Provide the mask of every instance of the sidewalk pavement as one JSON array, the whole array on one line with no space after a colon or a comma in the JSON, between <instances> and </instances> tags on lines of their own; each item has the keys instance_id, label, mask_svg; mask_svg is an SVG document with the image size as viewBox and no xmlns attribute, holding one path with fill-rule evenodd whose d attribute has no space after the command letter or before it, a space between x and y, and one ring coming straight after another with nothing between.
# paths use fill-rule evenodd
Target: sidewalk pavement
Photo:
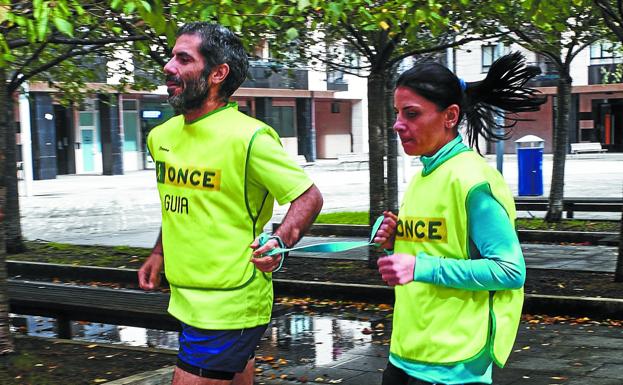
<instances>
[{"instance_id":1,"label":"sidewalk pavement","mask_svg":"<svg viewBox=\"0 0 623 385\"><path fill-rule=\"evenodd\" d=\"M540 244L522 243L522 249L527 268L534 268L590 271L597 272L614 272L616 267L616 261L618 253L617 247L600 246L567 245L549 244ZM292 252L290 257L327 258L334 258L350 260L360 260L368 258L366 253L362 253L360 248L334 254L312 253L300 253ZM368 239L361 237L336 238L332 237L308 237L302 239L297 246L338 240L343 241L363 241Z\"/></svg>"},{"instance_id":2,"label":"sidewalk pavement","mask_svg":"<svg viewBox=\"0 0 623 385\"><path fill-rule=\"evenodd\" d=\"M152 247L157 237L160 224L160 205L156 188L154 170L145 170L117 176L85 175L65 175L53 180L35 181L29 196L20 196L23 234L25 238L79 244L124 245L142 247ZM582 154L568 157L566 168L565 196L591 196L620 197L623 193L623 154ZM325 160L305 169L323 193L325 203L322 212L368 210L368 170L346 170L334 160ZM572 246L523 244L528 268L566 268L609 272L614 271L616 248L603 246ZM517 193L516 157L508 154L504 160L504 175L512 190ZM546 155L543 164L545 194L549 191L549 178L551 174L551 156ZM577 213L576 217L588 216L620 219L622 214L610 213ZM273 221L280 221L288 206L276 207ZM418 159L412 159L412 169L407 170L408 177L421 169ZM340 254L340 258L361 258L362 254L355 251ZM324 241L318 238L305 237L301 244ZM404 193L407 183L402 181L399 186L400 194ZM487 156L488 161L495 167L495 157Z\"/></svg>"},{"instance_id":3,"label":"sidewalk pavement","mask_svg":"<svg viewBox=\"0 0 623 385\"><path fill-rule=\"evenodd\" d=\"M124 245L150 247L156 239L160 222L160 210L153 169L120 176L60 176L57 180L35 181L30 196L21 196L22 227L25 238L82 244ZM561 384L623 385L623 328L614 321L609 324L561 319L547 319L522 322L514 352L504 370L494 370L494 383L502 385L528 384L532 385ZM389 324L383 333L364 334L360 330L340 333L341 318L316 320L294 315L272 321L284 323L291 333L306 329L307 340L285 345L278 337L268 333L275 343L261 346L257 355L286 359L289 365L262 364L255 383L269 385L310 383L321 384L334 383L360 385L380 385L381 371L386 365L388 352ZM568 157L566 169L565 196L590 196L620 197L623 191L623 153ZM319 161L307 171L323 193L325 200L324 212L368 210L368 170L345 170L335 162ZM523 244L523 250L528 268L569 269L614 272L617 251L615 247ZM505 159L504 174L513 192L517 194L516 158L508 155ZM551 157L546 156L543 165L545 195L549 190L551 175ZM325 340L317 338L320 323L330 330L331 338ZM279 221L288 207L275 209L274 221ZM407 173L411 175L419 169L415 159ZM301 241L307 243L321 241L326 239L309 237ZM312 349L321 360L306 359ZM357 252L343 254L340 258L357 258ZM407 185L403 180L399 187L402 195ZM489 162L495 165L495 157L488 157ZM613 214L609 219L620 219L620 215ZM365 324L372 329L375 325L369 321Z\"/></svg>"},{"instance_id":4,"label":"sidewalk pavement","mask_svg":"<svg viewBox=\"0 0 623 385\"><path fill-rule=\"evenodd\" d=\"M387 365L389 330L378 330L371 334L362 333L366 325L370 328L375 327L371 322L360 322L357 330L345 328L337 319L323 318L306 323L304 316L274 318L267 334L267 339L261 343L256 353L257 358L255 384L273 385L328 384L355 385L381 385L382 371ZM504 368L493 367L493 383L497 385L623 385L623 327L559 317L555 318L535 318L521 322L513 351ZM148 372L112 382L111 385L169 385L173 367L154 372ZM290 339L286 335L282 342L276 330L288 324L291 334L303 334L299 339ZM296 343L287 344L291 340Z\"/></svg>"},{"instance_id":5,"label":"sidewalk pavement","mask_svg":"<svg viewBox=\"0 0 623 385\"><path fill-rule=\"evenodd\" d=\"M550 385L554 384L577 385L623 385L623 328L592 324L578 324L571 321L552 324L550 320L539 320L540 323L522 322L513 351L504 369L493 368L493 383L497 385ZM353 337L353 342L350 348L339 346L328 352L323 364L312 362L296 362L283 368L273 369L267 365L259 366L262 370L256 377L256 384L276 385L281 384L299 384L304 381L316 384L338 383L345 385L381 385L382 371L386 366L389 348L384 341L389 337L387 332L383 336L373 337L371 342L357 342L358 338L363 339L363 335ZM260 347L258 356L277 353L281 357L289 361L296 360L296 354L286 349L279 349L279 352L265 351ZM301 346L297 349L313 349L313 346Z\"/></svg>"}]
</instances>

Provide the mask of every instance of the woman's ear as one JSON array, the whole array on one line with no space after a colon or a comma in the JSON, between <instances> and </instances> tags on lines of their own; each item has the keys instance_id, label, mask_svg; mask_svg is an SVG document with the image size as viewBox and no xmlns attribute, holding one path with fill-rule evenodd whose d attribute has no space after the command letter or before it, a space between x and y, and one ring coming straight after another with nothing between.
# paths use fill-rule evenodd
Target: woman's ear
<instances>
[{"instance_id":1,"label":"woman's ear","mask_svg":"<svg viewBox=\"0 0 623 385\"><path fill-rule=\"evenodd\" d=\"M457 125L459 118L460 112L460 108L457 104L453 104L449 106L448 106L445 111L445 128L449 129L453 128Z\"/></svg>"}]
</instances>

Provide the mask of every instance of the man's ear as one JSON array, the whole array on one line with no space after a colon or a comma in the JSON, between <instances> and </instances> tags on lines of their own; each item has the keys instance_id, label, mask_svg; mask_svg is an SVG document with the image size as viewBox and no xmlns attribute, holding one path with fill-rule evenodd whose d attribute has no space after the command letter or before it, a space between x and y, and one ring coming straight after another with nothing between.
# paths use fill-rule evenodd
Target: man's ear
<instances>
[{"instance_id":1,"label":"man's ear","mask_svg":"<svg viewBox=\"0 0 623 385\"><path fill-rule=\"evenodd\" d=\"M219 84L223 83L227 76L228 76L230 69L228 64L224 63L222 64L216 65L212 70L209 75L211 84Z\"/></svg>"}]
</instances>

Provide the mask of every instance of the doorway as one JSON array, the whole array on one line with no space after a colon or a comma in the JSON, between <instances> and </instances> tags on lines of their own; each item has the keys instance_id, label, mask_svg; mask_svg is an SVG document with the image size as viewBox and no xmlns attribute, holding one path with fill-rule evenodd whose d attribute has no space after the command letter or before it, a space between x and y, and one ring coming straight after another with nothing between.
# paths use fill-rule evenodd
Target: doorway
<instances>
[{"instance_id":1,"label":"doorway","mask_svg":"<svg viewBox=\"0 0 623 385\"><path fill-rule=\"evenodd\" d=\"M597 106L597 118L595 126L597 130L602 147L610 152L623 152L623 99L611 99L602 101Z\"/></svg>"},{"instance_id":2,"label":"doorway","mask_svg":"<svg viewBox=\"0 0 623 385\"><path fill-rule=\"evenodd\" d=\"M71 117L71 109L60 105L54 105L54 110L56 137L56 153L57 173L58 175L75 174L75 163L73 125Z\"/></svg>"}]
</instances>

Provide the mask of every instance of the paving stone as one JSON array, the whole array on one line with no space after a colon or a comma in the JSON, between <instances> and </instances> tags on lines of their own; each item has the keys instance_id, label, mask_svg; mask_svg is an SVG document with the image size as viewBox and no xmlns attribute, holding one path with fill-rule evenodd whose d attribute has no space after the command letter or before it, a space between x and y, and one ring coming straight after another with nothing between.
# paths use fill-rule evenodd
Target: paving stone
<instances>
[{"instance_id":1,"label":"paving stone","mask_svg":"<svg viewBox=\"0 0 623 385\"><path fill-rule=\"evenodd\" d=\"M350 355L349 359L344 359L335 363L335 364L330 367L335 368L348 369L368 372L377 372L386 368L388 361L387 357L373 357L359 356L359 357Z\"/></svg>"},{"instance_id":2,"label":"paving stone","mask_svg":"<svg viewBox=\"0 0 623 385\"><path fill-rule=\"evenodd\" d=\"M619 384L623 384L623 372L621 364L609 363L605 363L590 373L591 377L596 377L612 379L616 379L620 381Z\"/></svg>"},{"instance_id":3,"label":"paving stone","mask_svg":"<svg viewBox=\"0 0 623 385\"><path fill-rule=\"evenodd\" d=\"M621 380L617 379L613 379L597 377L588 376L583 378L571 378L563 384L566 385L620 385L622 384Z\"/></svg>"}]
</instances>

